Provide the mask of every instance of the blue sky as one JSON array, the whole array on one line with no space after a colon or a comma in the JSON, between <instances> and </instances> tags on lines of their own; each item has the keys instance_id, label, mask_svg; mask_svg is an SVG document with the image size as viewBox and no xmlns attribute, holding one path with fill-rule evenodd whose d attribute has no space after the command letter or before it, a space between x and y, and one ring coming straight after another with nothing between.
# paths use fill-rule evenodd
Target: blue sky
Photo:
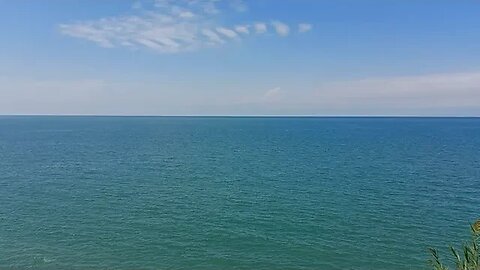
<instances>
[{"instance_id":1,"label":"blue sky","mask_svg":"<svg viewBox=\"0 0 480 270\"><path fill-rule=\"evenodd\" d=\"M281 0L144 0L140 1L106 0L0 0L0 114L94 114L117 115L431 115L480 116L480 0L430 0Z\"/></svg>"}]
</instances>

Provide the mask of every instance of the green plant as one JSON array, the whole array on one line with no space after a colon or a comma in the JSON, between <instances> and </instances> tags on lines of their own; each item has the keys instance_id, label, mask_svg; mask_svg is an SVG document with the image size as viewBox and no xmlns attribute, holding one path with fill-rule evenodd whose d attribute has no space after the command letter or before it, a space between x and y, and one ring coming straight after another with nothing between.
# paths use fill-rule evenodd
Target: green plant
<instances>
[{"instance_id":1,"label":"green plant","mask_svg":"<svg viewBox=\"0 0 480 270\"><path fill-rule=\"evenodd\" d=\"M455 268L457 270L480 270L480 251L479 247L480 233L480 219L471 225L471 230L472 236L471 240L464 244L462 248L463 253L459 253L454 247L450 247L450 250L454 258ZM440 259L437 250L433 248L430 248L431 258L429 261L434 270L448 270L448 267L443 264Z\"/></svg>"}]
</instances>

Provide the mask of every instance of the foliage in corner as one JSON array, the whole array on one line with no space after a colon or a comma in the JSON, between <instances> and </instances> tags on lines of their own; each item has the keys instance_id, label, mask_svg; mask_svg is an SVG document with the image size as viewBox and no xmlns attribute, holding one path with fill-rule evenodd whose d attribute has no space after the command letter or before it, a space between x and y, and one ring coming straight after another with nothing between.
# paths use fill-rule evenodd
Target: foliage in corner
<instances>
[{"instance_id":1,"label":"foliage in corner","mask_svg":"<svg viewBox=\"0 0 480 270\"><path fill-rule=\"evenodd\" d=\"M460 254L454 247L449 247L453 257L455 265L455 270L480 270L480 252L479 248L480 232L480 219L473 224L471 226L472 237L471 240L464 244ZM442 263L439 257L437 250L433 248L430 248L431 258L429 261L434 270L448 270L449 268Z\"/></svg>"}]
</instances>

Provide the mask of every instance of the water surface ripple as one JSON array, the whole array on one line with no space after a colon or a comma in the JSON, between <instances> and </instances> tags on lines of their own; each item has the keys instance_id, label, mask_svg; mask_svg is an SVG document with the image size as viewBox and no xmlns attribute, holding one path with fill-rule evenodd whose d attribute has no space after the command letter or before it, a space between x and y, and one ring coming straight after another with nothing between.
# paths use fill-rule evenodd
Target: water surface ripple
<instances>
[{"instance_id":1,"label":"water surface ripple","mask_svg":"<svg viewBox=\"0 0 480 270\"><path fill-rule=\"evenodd\" d=\"M465 118L231 118L148 117L0 117L0 269L276 269L353 269L360 270L383 269L424 269L429 245L445 247L452 242L456 243L468 236L468 223L480 216L480 120Z\"/></svg>"}]
</instances>

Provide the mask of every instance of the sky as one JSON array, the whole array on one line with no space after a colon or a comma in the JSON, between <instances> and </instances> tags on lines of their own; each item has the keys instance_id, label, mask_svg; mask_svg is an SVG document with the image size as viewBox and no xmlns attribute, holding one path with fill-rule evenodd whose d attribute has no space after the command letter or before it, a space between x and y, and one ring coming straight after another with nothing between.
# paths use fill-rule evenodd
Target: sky
<instances>
[{"instance_id":1,"label":"sky","mask_svg":"<svg viewBox=\"0 0 480 270\"><path fill-rule=\"evenodd\" d=\"M321 116L352 115L480 116L480 0L188 0L0 0L0 115L30 114L91 115L317 115Z\"/></svg>"}]
</instances>

